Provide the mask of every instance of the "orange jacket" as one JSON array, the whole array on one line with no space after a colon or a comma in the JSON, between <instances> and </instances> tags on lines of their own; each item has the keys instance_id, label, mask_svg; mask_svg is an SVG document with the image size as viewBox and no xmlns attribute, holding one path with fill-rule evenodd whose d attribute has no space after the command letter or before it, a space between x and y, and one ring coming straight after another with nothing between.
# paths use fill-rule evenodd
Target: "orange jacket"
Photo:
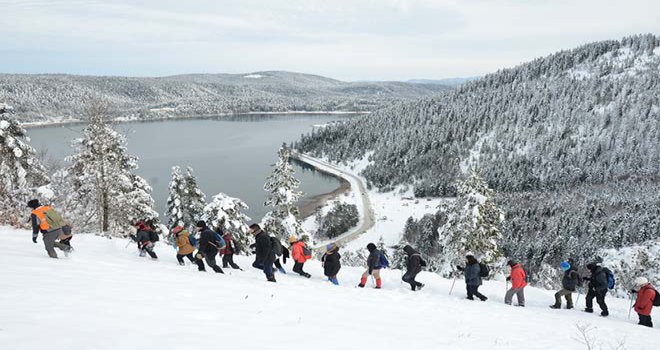
<instances>
[{"instance_id":1,"label":"orange jacket","mask_svg":"<svg viewBox=\"0 0 660 350\"><path fill-rule=\"evenodd\" d=\"M510 277L511 278L512 288L515 289L523 288L527 285L526 278L526 274L520 264L517 264L513 266L512 265Z\"/></svg>"},{"instance_id":2,"label":"orange jacket","mask_svg":"<svg viewBox=\"0 0 660 350\"><path fill-rule=\"evenodd\" d=\"M40 206L32 211L32 214L36 216L39 221L39 228L42 232L46 232L50 230L50 225L49 225L45 215L45 212L51 209L53 209L49 206Z\"/></svg>"},{"instance_id":3,"label":"orange jacket","mask_svg":"<svg viewBox=\"0 0 660 350\"><path fill-rule=\"evenodd\" d=\"M634 305L634 311L641 315L650 316L653 306L653 302L655 298L656 294L655 290L652 285L649 283L639 289L637 299Z\"/></svg>"},{"instance_id":4,"label":"orange jacket","mask_svg":"<svg viewBox=\"0 0 660 350\"><path fill-rule=\"evenodd\" d=\"M312 257L306 256L304 254L303 247L305 246L305 242L299 241L292 245L291 255L295 262L304 263Z\"/></svg>"},{"instance_id":5,"label":"orange jacket","mask_svg":"<svg viewBox=\"0 0 660 350\"><path fill-rule=\"evenodd\" d=\"M190 244L189 237L189 233L185 230L183 230L183 231L179 233L176 239L176 244L179 249L178 252L179 255L186 255L192 253L193 253L195 248Z\"/></svg>"}]
</instances>

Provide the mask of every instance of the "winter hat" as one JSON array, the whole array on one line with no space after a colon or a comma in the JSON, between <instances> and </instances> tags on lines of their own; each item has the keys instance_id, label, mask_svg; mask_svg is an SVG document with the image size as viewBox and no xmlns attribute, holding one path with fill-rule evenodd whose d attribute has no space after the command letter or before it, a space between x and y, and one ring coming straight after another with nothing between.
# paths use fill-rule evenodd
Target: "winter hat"
<instances>
[{"instance_id":1,"label":"winter hat","mask_svg":"<svg viewBox=\"0 0 660 350\"><path fill-rule=\"evenodd\" d=\"M337 247L335 243L331 243L326 246L326 251L330 252L331 251L335 249Z\"/></svg>"},{"instance_id":2,"label":"winter hat","mask_svg":"<svg viewBox=\"0 0 660 350\"><path fill-rule=\"evenodd\" d=\"M466 258L469 257L473 257L473 258L475 257L474 253L470 252L466 252L465 256Z\"/></svg>"},{"instance_id":3,"label":"winter hat","mask_svg":"<svg viewBox=\"0 0 660 350\"><path fill-rule=\"evenodd\" d=\"M197 222L196 225L197 228L206 228L207 226L205 221L201 220Z\"/></svg>"},{"instance_id":4,"label":"winter hat","mask_svg":"<svg viewBox=\"0 0 660 350\"><path fill-rule=\"evenodd\" d=\"M508 266L512 267L517 264L514 260L509 260L507 263Z\"/></svg>"},{"instance_id":5,"label":"winter hat","mask_svg":"<svg viewBox=\"0 0 660 350\"><path fill-rule=\"evenodd\" d=\"M590 270L590 271L595 269L597 265L594 263L590 263L586 265L587 269Z\"/></svg>"},{"instance_id":6,"label":"winter hat","mask_svg":"<svg viewBox=\"0 0 660 350\"><path fill-rule=\"evenodd\" d=\"M564 261L560 263L560 268L564 271L568 271L570 269L571 265L568 261Z\"/></svg>"},{"instance_id":7,"label":"winter hat","mask_svg":"<svg viewBox=\"0 0 660 350\"><path fill-rule=\"evenodd\" d=\"M370 243L367 246L367 250L368 248L369 252L374 252L372 251L376 250L376 245L372 243Z\"/></svg>"},{"instance_id":8,"label":"winter hat","mask_svg":"<svg viewBox=\"0 0 660 350\"><path fill-rule=\"evenodd\" d=\"M309 240L309 235L305 235L307 234L303 235L302 234L301 241L306 242L310 241Z\"/></svg>"},{"instance_id":9,"label":"winter hat","mask_svg":"<svg viewBox=\"0 0 660 350\"><path fill-rule=\"evenodd\" d=\"M298 241L298 239L296 235L292 235L288 238L288 242L290 243L294 243Z\"/></svg>"},{"instance_id":10,"label":"winter hat","mask_svg":"<svg viewBox=\"0 0 660 350\"><path fill-rule=\"evenodd\" d=\"M27 207L34 209L35 209L41 206L38 199L33 199L29 201L28 200Z\"/></svg>"},{"instance_id":11,"label":"winter hat","mask_svg":"<svg viewBox=\"0 0 660 350\"><path fill-rule=\"evenodd\" d=\"M634 282L634 287L637 289L639 289L645 285L649 283L648 279L644 277L637 277Z\"/></svg>"},{"instance_id":12,"label":"winter hat","mask_svg":"<svg viewBox=\"0 0 660 350\"><path fill-rule=\"evenodd\" d=\"M172 229L172 234L176 234L175 235L181 232L182 230L183 232L183 227L181 226L177 226Z\"/></svg>"}]
</instances>

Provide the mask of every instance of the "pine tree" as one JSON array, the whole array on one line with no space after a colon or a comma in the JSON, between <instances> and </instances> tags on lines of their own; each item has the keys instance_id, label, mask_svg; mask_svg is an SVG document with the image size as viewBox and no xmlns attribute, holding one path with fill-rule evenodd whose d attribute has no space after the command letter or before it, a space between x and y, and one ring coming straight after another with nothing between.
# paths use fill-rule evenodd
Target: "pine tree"
<instances>
[{"instance_id":1,"label":"pine tree","mask_svg":"<svg viewBox=\"0 0 660 350\"><path fill-rule=\"evenodd\" d=\"M289 151L286 147L281 147L278 152L278 160L274 167L272 174L268 176L264 190L270 193L264 205L274 208L263 218L264 228L271 234L282 239L287 238L287 236L294 235L301 237L305 232L299 217L299 211L296 204L303 194L297 190L299 182L294 176L294 171L292 167L289 163Z\"/></svg>"},{"instance_id":2,"label":"pine tree","mask_svg":"<svg viewBox=\"0 0 660 350\"><path fill-rule=\"evenodd\" d=\"M138 166L137 157L127 154L125 137L113 129L106 119L105 108L97 106L90 111L89 123L83 130L83 137L74 143L77 153L67 158L71 165L67 170L69 186L58 190L63 195L71 195L74 206L70 212L75 225L79 230L95 229L106 235L121 236L127 233L134 221L141 220L156 222L158 215L153 209L153 200L150 193L151 189L144 179L132 173Z\"/></svg>"},{"instance_id":3,"label":"pine tree","mask_svg":"<svg viewBox=\"0 0 660 350\"><path fill-rule=\"evenodd\" d=\"M171 180L169 184L169 195L167 201L168 228L172 228L176 226L181 226L186 227L184 220L184 212L185 212L183 200L185 196L184 189L185 188L184 179L181 174L181 168L175 165L172 170Z\"/></svg>"},{"instance_id":4,"label":"pine tree","mask_svg":"<svg viewBox=\"0 0 660 350\"><path fill-rule=\"evenodd\" d=\"M0 223L18 225L21 220L21 215L24 211L25 204L30 197L37 196L40 191L40 187L45 186L49 183L49 178L45 169L37 157L35 151L30 145L26 132L11 115L12 107L0 102Z\"/></svg>"},{"instance_id":5,"label":"pine tree","mask_svg":"<svg viewBox=\"0 0 660 350\"><path fill-rule=\"evenodd\" d=\"M468 179L457 184L458 196L453 205L448 210L448 220L439 230L440 244L442 248L442 260L441 273L448 274L454 266L463 262L465 253L472 252L478 256L484 263L495 263L502 255L498 242L502 238L498 227L503 220L503 213L495 204L493 198L494 192L474 170Z\"/></svg>"},{"instance_id":6,"label":"pine tree","mask_svg":"<svg viewBox=\"0 0 660 350\"><path fill-rule=\"evenodd\" d=\"M248 248L252 244L252 239L249 228L247 223L252 220L241 211L247 210L248 206L244 202L237 198L230 197L223 193L218 193L204 209L204 219L212 228L221 228L223 231L231 234L238 250L243 252L249 255L250 252Z\"/></svg>"},{"instance_id":7,"label":"pine tree","mask_svg":"<svg viewBox=\"0 0 660 350\"><path fill-rule=\"evenodd\" d=\"M206 205L205 195L198 186L196 178L193 173L193 169L188 166L184 180L184 195L183 199L184 211L184 216L183 220L185 224L191 227L204 216L204 209Z\"/></svg>"}]
</instances>

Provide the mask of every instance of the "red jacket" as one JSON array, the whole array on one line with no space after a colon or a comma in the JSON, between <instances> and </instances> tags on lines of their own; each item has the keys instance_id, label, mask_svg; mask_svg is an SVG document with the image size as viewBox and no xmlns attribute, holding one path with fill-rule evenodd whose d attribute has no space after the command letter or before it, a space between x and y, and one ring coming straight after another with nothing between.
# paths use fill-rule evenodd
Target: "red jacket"
<instances>
[{"instance_id":1,"label":"red jacket","mask_svg":"<svg viewBox=\"0 0 660 350\"><path fill-rule=\"evenodd\" d=\"M520 264L517 264L513 266L512 265L510 277L512 285L512 288L515 289L523 288L527 285L526 278L526 274Z\"/></svg>"},{"instance_id":2,"label":"red jacket","mask_svg":"<svg viewBox=\"0 0 660 350\"><path fill-rule=\"evenodd\" d=\"M231 234L229 233L225 233L222 237L225 242L225 247L219 251L220 256L221 255L229 255L234 254L234 249L233 238Z\"/></svg>"},{"instance_id":3,"label":"red jacket","mask_svg":"<svg viewBox=\"0 0 660 350\"><path fill-rule=\"evenodd\" d=\"M653 302L656 296L656 292L652 285L649 283L639 289L637 299L634 305L634 311L641 315L650 316L653 306Z\"/></svg>"},{"instance_id":4,"label":"red jacket","mask_svg":"<svg viewBox=\"0 0 660 350\"><path fill-rule=\"evenodd\" d=\"M311 259L311 256L306 256L303 249L305 245L305 243L301 241L298 241L292 245L292 251L291 249L292 258L293 258L295 262L304 263L308 260Z\"/></svg>"}]
</instances>

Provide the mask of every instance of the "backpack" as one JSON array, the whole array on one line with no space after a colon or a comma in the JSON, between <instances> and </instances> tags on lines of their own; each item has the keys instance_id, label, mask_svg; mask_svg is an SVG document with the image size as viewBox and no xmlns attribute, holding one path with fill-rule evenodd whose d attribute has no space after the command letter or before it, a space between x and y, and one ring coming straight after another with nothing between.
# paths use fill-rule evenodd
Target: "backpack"
<instances>
[{"instance_id":1,"label":"backpack","mask_svg":"<svg viewBox=\"0 0 660 350\"><path fill-rule=\"evenodd\" d=\"M382 252L379 257L379 265L383 268L387 268L391 265L390 264L388 260Z\"/></svg>"},{"instance_id":2,"label":"backpack","mask_svg":"<svg viewBox=\"0 0 660 350\"><path fill-rule=\"evenodd\" d=\"M605 268L603 270L606 275L607 281L607 286L610 290L614 289L615 284L616 282L613 274L609 269Z\"/></svg>"},{"instance_id":3,"label":"backpack","mask_svg":"<svg viewBox=\"0 0 660 350\"><path fill-rule=\"evenodd\" d=\"M224 248L226 245L225 241L224 240L220 234L216 232L214 232L216 243L217 241L217 247L219 250Z\"/></svg>"},{"instance_id":4,"label":"backpack","mask_svg":"<svg viewBox=\"0 0 660 350\"><path fill-rule=\"evenodd\" d=\"M483 278L488 277L490 273L490 268L489 266L485 264L480 262L479 265L480 270L479 272L479 276Z\"/></svg>"},{"instance_id":5,"label":"backpack","mask_svg":"<svg viewBox=\"0 0 660 350\"><path fill-rule=\"evenodd\" d=\"M189 243L194 247L197 247L198 245L198 241L196 237L192 234L188 236Z\"/></svg>"},{"instance_id":6,"label":"backpack","mask_svg":"<svg viewBox=\"0 0 660 350\"><path fill-rule=\"evenodd\" d=\"M659 293L656 289L655 293L655 297L653 301L653 306L657 306L656 307L660 306L660 291Z\"/></svg>"},{"instance_id":7,"label":"backpack","mask_svg":"<svg viewBox=\"0 0 660 350\"><path fill-rule=\"evenodd\" d=\"M306 258L311 259L312 253L311 249L305 244L304 246L303 244L303 254Z\"/></svg>"},{"instance_id":8,"label":"backpack","mask_svg":"<svg viewBox=\"0 0 660 350\"><path fill-rule=\"evenodd\" d=\"M49 208L49 209L45 211L44 212L45 217L51 231L59 229L66 225L65 221L62 217L54 208L50 207Z\"/></svg>"},{"instance_id":9,"label":"backpack","mask_svg":"<svg viewBox=\"0 0 660 350\"><path fill-rule=\"evenodd\" d=\"M158 242L159 240L159 236L156 232L152 230L153 231L149 231L149 240L153 243Z\"/></svg>"},{"instance_id":10,"label":"backpack","mask_svg":"<svg viewBox=\"0 0 660 350\"><path fill-rule=\"evenodd\" d=\"M283 254L282 251L282 246L280 242L277 238L273 237L270 237L272 250L275 254L276 256L280 256Z\"/></svg>"}]
</instances>

